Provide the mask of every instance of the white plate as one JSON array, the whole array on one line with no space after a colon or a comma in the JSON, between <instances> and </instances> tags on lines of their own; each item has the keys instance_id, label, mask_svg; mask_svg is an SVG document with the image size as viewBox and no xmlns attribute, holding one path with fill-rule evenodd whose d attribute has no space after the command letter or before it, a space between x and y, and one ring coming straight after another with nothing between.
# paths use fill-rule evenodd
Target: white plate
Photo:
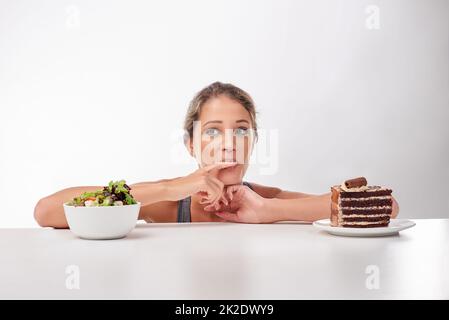
<instances>
[{"instance_id":1,"label":"white plate","mask_svg":"<svg viewBox=\"0 0 449 320\"><path fill-rule=\"evenodd\" d=\"M364 237L373 237L394 235L401 231L415 226L415 222L409 220L403 219L391 219L388 227L362 228L336 227L332 227L330 223L330 219L324 219L313 222L313 226L317 228L325 231L331 234L341 236Z\"/></svg>"}]
</instances>

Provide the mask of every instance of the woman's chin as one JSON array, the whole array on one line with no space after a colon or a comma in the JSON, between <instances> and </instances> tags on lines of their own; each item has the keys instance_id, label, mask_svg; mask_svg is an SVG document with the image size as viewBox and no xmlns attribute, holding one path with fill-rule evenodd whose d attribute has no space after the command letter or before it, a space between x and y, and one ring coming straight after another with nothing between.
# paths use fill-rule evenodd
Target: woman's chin
<instances>
[{"instance_id":1,"label":"woman's chin","mask_svg":"<svg viewBox=\"0 0 449 320\"><path fill-rule=\"evenodd\" d=\"M221 170L220 171L217 178L225 184L223 185L227 185L240 184L242 181L242 173L243 169L241 165L236 165L236 166L228 168Z\"/></svg>"}]
</instances>

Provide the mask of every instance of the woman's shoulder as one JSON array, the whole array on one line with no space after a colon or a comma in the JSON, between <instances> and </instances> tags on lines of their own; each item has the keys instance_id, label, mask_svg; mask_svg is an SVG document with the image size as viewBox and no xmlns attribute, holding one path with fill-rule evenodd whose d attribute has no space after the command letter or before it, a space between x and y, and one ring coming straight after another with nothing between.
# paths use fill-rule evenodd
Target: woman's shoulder
<instances>
[{"instance_id":1,"label":"woman's shoulder","mask_svg":"<svg viewBox=\"0 0 449 320\"><path fill-rule=\"evenodd\" d=\"M244 184L249 184L251 189L255 192L261 196L265 198L273 198L283 190L277 187L267 186L260 184L255 183L253 182L249 182L245 181Z\"/></svg>"}]
</instances>

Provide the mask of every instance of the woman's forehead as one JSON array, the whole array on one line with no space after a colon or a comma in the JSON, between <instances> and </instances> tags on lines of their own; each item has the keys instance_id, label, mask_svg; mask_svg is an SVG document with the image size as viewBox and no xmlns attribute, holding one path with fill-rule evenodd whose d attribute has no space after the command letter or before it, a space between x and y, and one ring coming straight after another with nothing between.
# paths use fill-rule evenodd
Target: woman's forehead
<instances>
[{"instance_id":1,"label":"woman's forehead","mask_svg":"<svg viewBox=\"0 0 449 320\"><path fill-rule=\"evenodd\" d=\"M244 119L250 122L250 116L248 111L238 102L226 96L222 95L217 97L212 98L205 103L201 108L198 120L203 121L217 120L228 121L236 121L242 119Z\"/></svg>"}]
</instances>

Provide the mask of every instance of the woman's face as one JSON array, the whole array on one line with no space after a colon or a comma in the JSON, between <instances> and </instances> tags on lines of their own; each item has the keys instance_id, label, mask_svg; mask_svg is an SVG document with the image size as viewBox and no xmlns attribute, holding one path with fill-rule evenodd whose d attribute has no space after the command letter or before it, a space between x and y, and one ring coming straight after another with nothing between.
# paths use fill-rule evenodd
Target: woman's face
<instances>
[{"instance_id":1,"label":"woman's face","mask_svg":"<svg viewBox=\"0 0 449 320\"><path fill-rule=\"evenodd\" d=\"M248 166L250 154L252 150L254 136L249 112L239 103L224 95L221 95L209 100L202 106L198 121L194 124L193 137L193 141L190 142L191 150L201 167L209 165L218 162L239 162L236 166L224 169L219 171L217 178L222 181L225 185L240 184Z\"/></svg>"}]
</instances>

